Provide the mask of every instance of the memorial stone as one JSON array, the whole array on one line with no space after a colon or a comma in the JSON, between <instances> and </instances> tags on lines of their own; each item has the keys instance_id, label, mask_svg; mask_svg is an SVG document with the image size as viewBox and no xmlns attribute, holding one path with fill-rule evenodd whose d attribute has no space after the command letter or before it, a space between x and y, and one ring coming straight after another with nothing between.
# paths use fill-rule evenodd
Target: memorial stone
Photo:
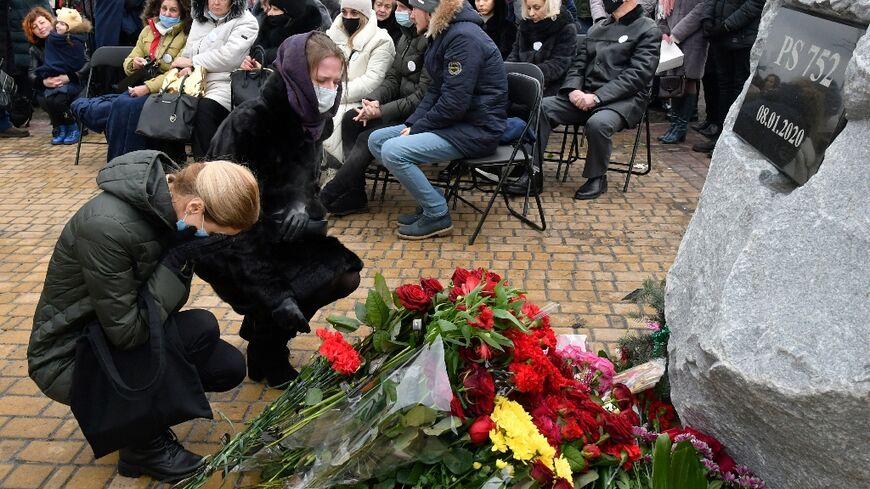
<instances>
[{"instance_id":1,"label":"memorial stone","mask_svg":"<svg viewBox=\"0 0 870 489\"><path fill-rule=\"evenodd\" d=\"M746 464L765 479L771 489L846 489L870 487L870 352L870 175L870 38L866 26L870 21L870 0L768 0L752 55L753 72L758 67L777 16L790 6L844 26L864 25L844 72L841 98L847 123L824 151L824 163L800 186L733 130L751 84L750 79L727 117L700 200L667 280L666 311L670 328L669 365L673 401L684 422L719 438L738 462ZM813 35L822 53L821 43L838 35L832 29L817 32L795 31L793 36ZM800 115L808 106L794 101L789 109ZM822 110L831 115L833 107L827 99Z\"/></svg>"}]
</instances>

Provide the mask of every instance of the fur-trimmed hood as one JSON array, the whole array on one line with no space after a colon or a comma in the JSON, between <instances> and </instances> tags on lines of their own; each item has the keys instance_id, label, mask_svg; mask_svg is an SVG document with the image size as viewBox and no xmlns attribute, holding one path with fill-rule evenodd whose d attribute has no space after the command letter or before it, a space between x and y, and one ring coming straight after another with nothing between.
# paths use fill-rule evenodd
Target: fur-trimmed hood
<instances>
[{"instance_id":1,"label":"fur-trimmed hood","mask_svg":"<svg viewBox=\"0 0 870 489\"><path fill-rule=\"evenodd\" d=\"M428 28L426 34L427 37L432 38L436 37L445 31L451 23L458 21L464 21L473 22L479 25L484 24L478 12L471 7L465 0L441 0L437 7L431 15Z\"/></svg>"},{"instance_id":2,"label":"fur-trimmed hood","mask_svg":"<svg viewBox=\"0 0 870 489\"><path fill-rule=\"evenodd\" d=\"M199 22L206 22L210 19L206 16L207 4L208 4L207 0L193 0L192 18ZM247 9L246 2L245 0L230 0L231 4L228 14L224 21L232 20L242 16Z\"/></svg>"}]
</instances>

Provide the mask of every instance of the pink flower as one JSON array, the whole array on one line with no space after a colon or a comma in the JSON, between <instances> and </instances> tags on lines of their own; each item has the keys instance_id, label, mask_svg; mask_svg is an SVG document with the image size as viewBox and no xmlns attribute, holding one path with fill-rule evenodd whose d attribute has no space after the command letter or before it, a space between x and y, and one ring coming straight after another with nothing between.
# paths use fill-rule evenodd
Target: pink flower
<instances>
[{"instance_id":1,"label":"pink flower","mask_svg":"<svg viewBox=\"0 0 870 489\"><path fill-rule=\"evenodd\" d=\"M615 369L612 363L607 359L602 357L598 357L595 353L583 351L581 347L570 345L558 352L562 357L569 360L575 368L579 370L575 376L576 379L590 387L597 382L599 392L603 392L608 390L612 383L612 379L615 374Z\"/></svg>"},{"instance_id":2,"label":"pink flower","mask_svg":"<svg viewBox=\"0 0 870 489\"><path fill-rule=\"evenodd\" d=\"M649 322L646 324L646 328L651 330L657 332L661 329L661 325L657 322Z\"/></svg>"}]
</instances>

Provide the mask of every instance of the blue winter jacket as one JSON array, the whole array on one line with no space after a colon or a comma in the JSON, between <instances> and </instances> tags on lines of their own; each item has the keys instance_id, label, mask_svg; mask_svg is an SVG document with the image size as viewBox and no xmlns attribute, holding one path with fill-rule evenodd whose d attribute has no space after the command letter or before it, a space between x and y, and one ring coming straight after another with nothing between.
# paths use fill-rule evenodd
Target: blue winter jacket
<instances>
[{"instance_id":1,"label":"blue winter jacket","mask_svg":"<svg viewBox=\"0 0 870 489\"><path fill-rule=\"evenodd\" d=\"M443 137L453 145L467 158L486 156L494 152L505 129L507 102L507 79L503 61L498 48L481 28L482 22L479 14L465 0L442 0L431 16L427 34L432 40L424 59L426 68L432 78L429 88L416 110L406 121L412 134L431 132Z\"/></svg>"}]
</instances>

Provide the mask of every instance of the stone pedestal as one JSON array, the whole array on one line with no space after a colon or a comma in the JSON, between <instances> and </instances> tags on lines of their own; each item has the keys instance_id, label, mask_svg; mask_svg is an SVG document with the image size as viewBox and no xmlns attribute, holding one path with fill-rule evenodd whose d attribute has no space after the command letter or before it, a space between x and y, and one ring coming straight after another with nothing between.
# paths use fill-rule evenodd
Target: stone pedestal
<instances>
[{"instance_id":1,"label":"stone pedestal","mask_svg":"<svg viewBox=\"0 0 870 489\"><path fill-rule=\"evenodd\" d=\"M669 372L674 403L684 422L719 438L738 462L747 464L768 482L771 489L845 489L870 487L870 238L870 34L863 35L846 72L845 96L848 124L828 150L819 172L799 188L731 131L742 96L729 113L698 206L667 279L666 314L671 331ZM753 54L753 70L758 60L764 36L777 9L786 4L865 23L870 22L870 0L768 0Z\"/></svg>"}]
</instances>

